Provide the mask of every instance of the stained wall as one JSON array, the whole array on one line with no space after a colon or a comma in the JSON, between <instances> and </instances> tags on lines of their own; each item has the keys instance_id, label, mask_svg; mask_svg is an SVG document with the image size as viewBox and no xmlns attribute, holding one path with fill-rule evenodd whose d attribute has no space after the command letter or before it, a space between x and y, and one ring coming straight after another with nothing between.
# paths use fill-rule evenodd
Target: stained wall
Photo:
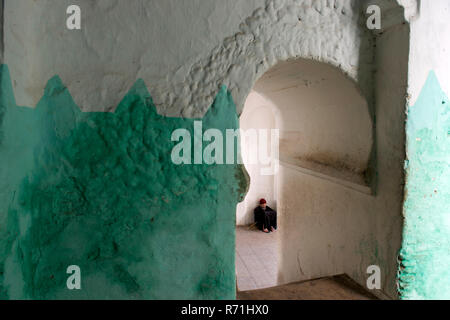
<instances>
[{"instance_id":1,"label":"stained wall","mask_svg":"<svg viewBox=\"0 0 450 320\"><path fill-rule=\"evenodd\" d=\"M187 168L185 177L200 176L189 180L199 187L188 192L190 201L178 198L185 183L170 179L170 164L165 161L169 147L157 137L168 137L171 128L190 126L192 119L202 119L211 126L234 128L251 88L263 74L278 63L290 59L310 59L336 67L359 88L362 97L367 101L370 119L376 119L373 133L375 148L370 157L377 165L375 173L379 198L369 207L353 200L352 191L338 187L333 193L340 197L342 212L361 212L355 219L338 217L355 236L331 255L325 256L328 237L306 263L327 266L316 274L345 272L363 285L366 279L365 266L379 263L384 271L382 292L395 296L395 259L401 232L401 202L404 98L406 77L403 56L409 45L408 26L395 26L377 38L366 28L363 2L354 0L330 1L295 0L159 1L78 1L82 11L82 30L70 31L65 28L67 1L4 1L3 55L2 79L3 160L18 159L15 170L1 169L2 178L13 174L14 181L2 187L2 298L40 297L44 298L67 297L61 273L68 257L79 257L89 262L87 272L93 291L79 293L81 298L109 298L112 291L120 298L232 298L234 294L234 246L235 206L249 185L244 172L225 166L208 177L209 168ZM124 169L120 184L86 200L87 207L73 207L89 186L90 174L99 175L96 186L109 177L104 168L110 160ZM302 280L303 262L290 255L285 257L284 281ZM95 139L107 154L88 153L87 135L93 136L112 126L112 140ZM329 187L311 183L311 203L327 203L323 196L330 193ZM122 238L132 231L130 246L118 246L116 241L102 231L93 236L86 231L103 229ZM122 194L130 188L149 191L142 206ZM133 148L155 157L153 164L143 167ZM284 242L298 241L298 233L288 233ZM41 226L57 225L54 231L43 235ZM154 120L146 132L132 129ZM140 223L157 216L154 228ZM108 211L111 198L117 198L116 211ZM143 186L139 169L150 175ZM123 157L115 162L109 158L110 151ZM334 233L341 243L346 228ZM142 145L140 140L146 137L156 144ZM62 153L72 142L75 153ZM75 245L77 237L93 241ZM154 195L161 196L156 204L148 203ZM293 221L301 222L302 218L291 211ZM51 253L64 251L68 253L55 258ZM133 117L135 103L142 109ZM95 112L116 112L105 116ZM80 160L83 166L73 172ZM36 110L21 109L16 106L25 106ZM150 94L142 90L144 82ZM156 148L161 142L166 150ZM103 270L98 262L107 263ZM365 199L371 195L357 194ZM306 277L317 276L311 272Z\"/></svg>"},{"instance_id":2,"label":"stained wall","mask_svg":"<svg viewBox=\"0 0 450 320\"><path fill-rule=\"evenodd\" d=\"M450 28L448 22L450 15L450 4L446 1L421 1L420 17L411 22L411 50L409 58L409 72L408 91L409 95L406 134L407 140L405 168L406 172L405 202L403 210L405 221L399 271L399 289L402 299L450 299L450 251L448 250L450 242L450 212L449 205L450 198L449 143L450 133L449 106L450 82L450 63L448 58L450 50Z\"/></svg>"}]
</instances>

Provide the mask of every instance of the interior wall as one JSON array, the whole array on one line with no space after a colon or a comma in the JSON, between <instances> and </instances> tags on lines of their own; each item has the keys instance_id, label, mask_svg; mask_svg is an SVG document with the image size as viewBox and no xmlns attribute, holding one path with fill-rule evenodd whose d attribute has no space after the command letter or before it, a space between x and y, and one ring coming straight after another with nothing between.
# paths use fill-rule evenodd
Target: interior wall
<instances>
[{"instance_id":1,"label":"interior wall","mask_svg":"<svg viewBox=\"0 0 450 320\"><path fill-rule=\"evenodd\" d=\"M262 93L276 105L282 122L280 154L281 166L278 179L279 191L278 204L280 224L280 253L279 283L287 283L345 273L365 287L367 276L367 268L372 265L378 265L382 271L382 288L373 292L381 297L396 297L395 277L397 269L396 258L400 247L402 190L402 173L404 134L402 127L398 123L404 123L406 60L398 64L399 59L408 54L408 28L404 26L388 31L377 40L377 59L384 62L377 72L382 75L390 69L392 74L377 78L375 114L377 118L375 131L370 107L355 84L337 69L311 61L289 61L276 66L260 79L255 86L255 91ZM374 154L377 154L378 186L374 193L364 175ZM395 44L397 48L396 55L388 54L388 49ZM389 85L385 85L386 78L390 80ZM397 124L394 129L390 123Z\"/></svg>"},{"instance_id":2,"label":"interior wall","mask_svg":"<svg viewBox=\"0 0 450 320\"><path fill-rule=\"evenodd\" d=\"M276 109L272 102L252 90L245 103L244 110L240 117L240 128L245 132L250 132L247 130L265 130L268 134L258 136L258 145L254 145L250 136L244 136L241 140L241 153L244 159L250 159L249 157L259 152L260 141L265 138L264 146L267 146L267 151L262 150L267 156L271 156L271 130L276 129L281 130L279 122L276 118ZM267 175L263 175L263 168L268 167L259 161L255 163L244 162L245 167L250 177L250 184L249 189L244 201L238 204L236 220L237 225L248 225L254 223L254 210L259 204L259 199L264 198L272 209L276 210L277 206L277 174Z\"/></svg>"},{"instance_id":3,"label":"interior wall","mask_svg":"<svg viewBox=\"0 0 450 320\"><path fill-rule=\"evenodd\" d=\"M0 222L0 299L102 299L234 299L236 292L234 259L235 245L235 205L244 198L246 182L242 166L234 158L234 165L175 165L171 159L175 144L170 138L175 130L187 132L183 142L190 141L194 134L194 123L201 122L205 130L214 129L224 136L227 129L238 129L238 118L232 97L223 86L209 112L201 119L168 118L158 114L144 83L138 80L113 113L82 113L69 92L57 76L50 81L40 102L35 109L16 105L7 66L0 66L0 73ZM81 290L70 290L65 284L69 276L65 270L74 264L80 268ZM192 153L187 155L192 164L195 158ZM226 150L222 157L227 158Z\"/></svg>"},{"instance_id":4,"label":"interior wall","mask_svg":"<svg viewBox=\"0 0 450 320\"><path fill-rule=\"evenodd\" d=\"M214 0L201 3L175 0L159 1L143 1L79 0L83 18L81 31L70 31L65 28L66 10L71 1L35 0L5 0L4 23L4 63L8 64L11 76L7 76L5 65L1 70L2 107L24 105L32 108L38 105L71 107L75 104L83 111L114 111L139 78L149 87L158 114L188 119L204 117L219 92L226 100L225 106L231 106L231 96L236 105L236 113L232 111L221 120L211 121L210 126L234 126L233 116L242 112L245 99L258 78L278 62L293 58L313 59L337 67L358 84L363 96L370 99L373 88L374 45L371 32L364 26L364 12L360 0L327 1L297 0ZM165 217L148 233L162 236L152 242L154 253L163 263L154 265L149 272L136 277L144 267L138 263L129 270L111 264L106 268L92 269L91 286L98 289L98 298L108 298L103 292L117 292L131 298L136 297L136 285L144 289L140 297L147 298L196 298L233 298L234 268L234 242L234 237L235 199L229 197L248 186L240 170L237 178L224 184L219 176L213 181L207 170L193 180L211 202L202 203L201 212L205 222L197 232L178 233L170 228L181 223L180 213L198 214L198 206L187 207L172 201L184 184L177 180L176 188L166 185L166 164L159 164L150 172L157 177L153 181L161 197L148 199L147 208ZM401 111L397 107L397 101L405 94L393 79L394 88L384 88L389 93L383 104L379 101L380 115L387 114L381 136L385 148L379 154L388 169L380 173L389 183L394 193L377 201L372 211L352 201L352 212L362 212L346 225L365 236L348 238L354 242L336 250L325 260L333 270L319 269L318 273L345 270L361 283L365 282L365 265L379 263L383 271L383 290L391 292L393 268L392 253L398 247L388 236L400 234L400 226L391 218L397 213L398 191L402 182L388 168L401 152L396 133L402 132ZM14 177L17 189L4 189L0 222L9 219L18 233L11 236L2 228L2 255L2 297L28 298L43 293L34 291L34 283L23 277L37 270L44 280L47 268L38 269L29 250L24 256L30 263L17 268L21 242L29 240L41 226L39 221L23 219L28 214L19 215L13 210L29 202L15 197L16 191L29 186L19 183L36 171L23 171ZM300 280L302 271L311 277L315 272L302 268L303 261L316 261L298 252L285 258L284 281ZM402 59L381 43L385 56L378 61L377 73L386 66L386 85L393 86L389 73L403 65ZM112 241L108 246L84 252L82 243L74 248L90 259L109 258L117 250ZM67 265L66 257L52 254L65 243L55 241L40 258L41 263L54 256L53 267ZM127 134L157 140L166 129L163 118L157 117L157 128L144 133L125 130ZM43 137L53 136L54 129L47 113L39 113L37 121ZM295 221L299 198L293 197L277 209L288 212L286 223L291 218ZM125 156L115 163L132 176L139 161ZM103 220L98 226L61 232L60 236L77 238L77 231L83 236L85 230L103 230ZM300 239L296 230L287 235L283 245L289 253L288 245L298 246ZM61 297L60 283L51 282L44 289L52 293L48 297ZM189 243L200 251L185 250L186 257L177 255L179 243ZM120 254L129 257L129 252L139 252L142 242L136 241L133 247L124 246ZM34 152L13 143L11 153L3 153L9 161L15 152ZM32 209L35 217L47 217L50 211L44 206ZM320 189L318 193L304 201L328 203ZM14 130L16 118L12 117L2 123L2 129ZM189 276L173 277L176 267L183 267ZM53 208L66 210L70 203L57 200ZM136 217L124 209L122 217L134 222ZM78 217L69 215L62 220L76 225ZM348 259L343 268L339 250L346 252ZM65 186L73 186L69 175L63 175ZM1 182L11 171L0 168ZM323 254L328 243L321 243L317 251ZM173 239L172 246L159 241L167 237ZM319 226L331 219L323 218L314 220ZM126 197L122 197L118 207L127 206ZM228 95L220 90L223 83L230 90ZM170 210L159 207L151 201L170 206ZM96 124L84 118L83 126ZM105 200L93 197L93 205ZM335 231L329 237L339 237L343 234ZM52 197L61 193L45 190ZM366 232L375 225L377 233ZM116 288L114 281L119 281L121 290ZM99 159L87 157L86 163ZM393 37L388 45L397 45ZM383 86L384 78L380 78L378 86ZM5 266L13 273L3 273ZM170 281L177 290L166 285ZM162 266L171 266L167 273ZM187 267L185 258L192 262ZM382 93L376 100L382 101Z\"/></svg>"},{"instance_id":5,"label":"interior wall","mask_svg":"<svg viewBox=\"0 0 450 320\"><path fill-rule=\"evenodd\" d=\"M401 244L401 235L403 227L402 205L403 201L405 145L405 110L407 95L408 63L410 31L409 24L399 21L376 36L376 49L375 53L376 69L374 80L375 117L376 133L375 137L376 145L376 151L375 155L377 166L374 196L364 209L358 205L354 207L355 212L359 212L352 225L353 232L360 234L360 240L347 247L353 259L348 259L345 264L346 271L362 284L368 279L367 266L376 265L380 267L382 290L373 290L383 298L398 298L396 277L398 269L397 259ZM358 253L365 252L368 248L372 248L365 254L358 255ZM355 271L355 265L359 266Z\"/></svg>"},{"instance_id":6,"label":"interior wall","mask_svg":"<svg viewBox=\"0 0 450 320\"><path fill-rule=\"evenodd\" d=\"M277 106L283 127L280 133L280 153L283 161L296 164L319 171L336 171L336 174L347 175L347 179L364 184L364 174L368 167L370 155L373 146L372 135L372 121L369 110L369 106L356 85L337 69L329 65L308 60L300 59L280 63L271 69L259 79L255 86L255 90L262 93ZM345 122L345 129L341 126Z\"/></svg>"},{"instance_id":7,"label":"interior wall","mask_svg":"<svg viewBox=\"0 0 450 320\"><path fill-rule=\"evenodd\" d=\"M4 0L1 0L0 3L0 64L3 64L3 62L4 56L3 58L4 52Z\"/></svg>"},{"instance_id":8,"label":"interior wall","mask_svg":"<svg viewBox=\"0 0 450 320\"><path fill-rule=\"evenodd\" d=\"M450 213L449 209L450 197L450 100L450 62L449 58L450 48L450 2L443 0L435 1L420 1L420 15L411 22L411 51L409 56L408 105L407 128L407 147L405 202L403 210L405 221L399 271L399 290L401 299L450 299L450 254L448 249L450 245Z\"/></svg>"}]
</instances>

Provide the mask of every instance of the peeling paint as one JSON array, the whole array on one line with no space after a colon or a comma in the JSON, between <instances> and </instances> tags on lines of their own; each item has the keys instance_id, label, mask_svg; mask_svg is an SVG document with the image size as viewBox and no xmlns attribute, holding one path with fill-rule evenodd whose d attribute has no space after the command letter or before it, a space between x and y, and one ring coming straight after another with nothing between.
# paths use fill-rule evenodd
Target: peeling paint
<instances>
[{"instance_id":1,"label":"peeling paint","mask_svg":"<svg viewBox=\"0 0 450 320\"><path fill-rule=\"evenodd\" d=\"M0 68L1 83L0 100L2 138L0 145L0 299L233 299L235 295L235 269L234 264L236 203L241 200L248 184L240 165L194 165L176 166L170 161L173 129L184 128L193 132L193 119L169 118L158 115L143 80L138 80L113 113L83 113L74 102L68 90L57 76L47 83L44 95L35 109L16 106L8 70L5 65ZM231 129L238 128L238 116L231 96L223 86L209 111L202 119L204 128ZM68 290L65 286L67 266L80 265L82 276L82 290Z\"/></svg>"},{"instance_id":2,"label":"peeling paint","mask_svg":"<svg viewBox=\"0 0 450 320\"><path fill-rule=\"evenodd\" d=\"M402 246L399 258L400 263L398 283L401 299L450 299L450 210L448 205L450 201L450 142L448 134L450 127L450 101L442 89L434 72L430 72L429 76L415 105L410 107L408 111L407 130L407 141L406 196L404 204L404 213L405 221Z\"/></svg>"}]
</instances>

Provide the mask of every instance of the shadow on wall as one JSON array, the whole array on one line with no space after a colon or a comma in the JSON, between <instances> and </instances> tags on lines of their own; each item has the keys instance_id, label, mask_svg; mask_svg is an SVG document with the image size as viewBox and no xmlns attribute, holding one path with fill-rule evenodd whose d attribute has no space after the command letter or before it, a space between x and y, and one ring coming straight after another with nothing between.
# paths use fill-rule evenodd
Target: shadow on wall
<instances>
[{"instance_id":1,"label":"shadow on wall","mask_svg":"<svg viewBox=\"0 0 450 320\"><path fill-rule=\"evenodd\" d=\"M327 64L305 59L297 59L279 63L262 76L255 84L253 95L258 94L261 98L259 104L268 106L276 116L276 125L280 130L280 161L365 186L371 185L367 175L371 154L374 147L373 138L373 123L368 104L355 83L338 69Z\"/></svg>"}]
</instances>

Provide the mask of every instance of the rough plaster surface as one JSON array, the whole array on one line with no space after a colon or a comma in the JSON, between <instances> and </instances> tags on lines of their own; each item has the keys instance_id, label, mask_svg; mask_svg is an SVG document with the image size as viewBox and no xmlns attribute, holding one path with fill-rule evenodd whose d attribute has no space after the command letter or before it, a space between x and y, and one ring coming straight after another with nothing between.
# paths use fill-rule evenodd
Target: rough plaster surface
<instances>
[{"instance_id":1,"label":"rough plaster surface","mask_svg":"<svg viewBox=\"0 0 450 320\"><path fill-rule=\"evenodd\" d=\"M377 37L375 56L378 68L374 83L374 96L376 102L374 106L376 155L376 192L371 196L351 190L322 179L282 166L279 175L279 192L278 207L280 214L280 264L279 283L286 283L342 273L347 274L364 286L367 278L366 268L371 265L379 265L382 273L382 290L373 292L378 296L396 298L397 257L401 244L401 234L403 221L401 212L403 197L403 173L405 133L402 125L405 121L405 115L409 45L409 25L401 25L389 29ZM348 129L347 121L342 121L341 125Z\"/></svg>"},{"instance_id":2,"label":"rough plaster surface","mask_svg":"<svg viewBox=\"0 0 450 320\"><path fill-rule=\"evenodd\" d=\"M255 91L260 92L278 108L280 127L280 157L303 161L309 168L315 164L327 166L341 172L353 172L363 176L368 167L373 145L373 126L372 113L365 98L361 95L356 84L348 78L338 69L326 64L304 59L299 59L294 61L284 62L278 64L263 75L255 85Z\"/></svg>"},{"instance_id":3,"label":"rough plaster surface","mask_svg":"<svg viewBox=\"0 0 450 320\"><path fill-rule=\"evenodd\" d=\"M3 62L4 46L4 1L2 0L0 2L0 64L4 63Z\"/></svg>"},{"instance_id":4,"label":"rough plaster surface","mask_svg":"<svg viewBox=\"0 0 450 320\"><path fill-rule=\"evenodd\" d=\"M149 84L158 110L164 114L196 117L204 114L221 85L227 85L235 99L240 115L244 101L256 79L279 61L297 57L309 58L336 65L358 82L366 95L370 97L373 53L370 33L364 25L362 2L353 0L331 1L293 0L239 1L235 0L196 2L196 6L175 0L163 1L132 1L79 1L84 13L84 28L80 31L65 31L65 15L59 14L64 11L69 1L6 1L5 40L6 38L5 61L10 67L19 105L35 105L42 94L43 86L54 74L58 74L67 85L76 102L85 111L113 110L137 78L142 78ZM249 12L245 19L240 12ZM165 12L173 12L166 18Z\"/></svg>"},{"instance_id":5,"label":"rough plaster surface","mask_svg":"<svg viewBox=\"0 0 450 320\"><path fill-rule=\"evenodd\" d=\"M411 50L409 58L410 63L409 72L408 92L409 96L409 105L413 106L421 93L430 71L435 73L442 89L450 97L450 41L448 40L450 36L450 24L448 23L450 14L450 2L443 0L438 0L434 1L421 1L420 18L415 20L411 24Z\"/></svg>"},{"instance_id":6,"label":"rough plaster surface","mask_svg":"<svg viewBox=\"0 0 450 320\"><path fill-rule=\"evenodd\" d=\"M450 101L441 88L436 76L432 71L415 105L410 107L408 112L407 133L408 140L406 169L407 175L406 194L404 207L405 225L403 232L403 240L400 258L399 287L402 299L450 299L450 211L449 207L450 197Z\"/></svg>"},{"instance_id":7,"label":"rough plaster surface","mask_svg":"<svg viewBox=\"0 0 450 320\"><path fill-rule=\"evenodd\" d=\"M386 285L385 293L392 297L397 297L396 286L397 258L401 244L401 231L403 227L402 205L403 199L404 174L403 169L405 154L405 110L407 102L408 62L410 33L408 23L390 29L377 37L376 59L377 63L377 73L375 85L375 98L377 102L376 113L376 135L377 151L376 155L377 171L377 202L370 208L374 210L366 222L362 219L355 221L354 229L359 223L369 223L372 234L366 241L360 244L362 253L374 239L379 239L377 244L373 246L370 254L364 258L372 262L377 254L382 272L382 278ZM347 268L351 267L350 263Z\"/></svg>"},{"instance_id":8,"label":"rough plaster surface","mask_svg":"<svg viewBox=\"0 0 450 320\"><path fill-rule=\"evenodd\" d=\"M243 198L246 186L245 176L240 165L174 165L171 161L171 151L175 143L170 138L174 129L185 128L193 134L193 120L165 117L158 115L143 81L139 80L121 102L114 113L82 113L73 101L69 92L57 77L50 80L36 109L16 107L7 68L3 65L0 69L0 274L0 299L233 299L235 295L234 256L235 242L235 206ZM222 87L209 111L202 119L204 129L213 128L220 129L225 136L225 129L238 127L238 119L231 95ZM70 265L79 265L82 273L82 290L71 291L66 288L66 268Z\"/></svg>"}]
</instances>

